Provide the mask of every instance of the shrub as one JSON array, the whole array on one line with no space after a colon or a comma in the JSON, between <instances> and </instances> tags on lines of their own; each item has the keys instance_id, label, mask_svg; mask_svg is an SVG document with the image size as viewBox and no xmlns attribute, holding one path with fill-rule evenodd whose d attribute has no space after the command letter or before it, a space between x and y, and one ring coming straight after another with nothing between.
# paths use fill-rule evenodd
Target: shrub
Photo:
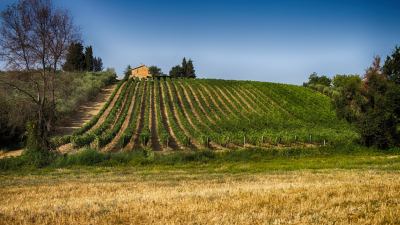
<instances>
[{"instance_id":1,"label":"shrub","mask_svg":"<svg viewBox=\"0 0 400 225\"><path fill-rule=\"evenodd\" d=\"M80 165L95 165L105 160L106 159L105 155L95 150L91 149L87 149L75 155L77 161L76 162Z\"/></svg>"},{"instance_id":2,"label":"shrub","mask_svg":"<svg viewBox=\"0 0 400 225\"><path fill-rule=\"evenodd\" d=\"M50 165L57 156L57 154L53 152L47 150L33 149L26 149L21 156L23 161L25 165L32 166L36 168L42 168L46 166Z\"/></svg>"}]
</instances>

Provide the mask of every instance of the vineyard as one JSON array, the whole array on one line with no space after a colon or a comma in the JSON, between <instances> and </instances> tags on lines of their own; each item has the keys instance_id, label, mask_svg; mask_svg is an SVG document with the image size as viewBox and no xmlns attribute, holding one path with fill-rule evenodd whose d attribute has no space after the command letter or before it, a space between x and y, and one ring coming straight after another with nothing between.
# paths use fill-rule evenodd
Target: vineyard
<instances>
[{"instance_id":1,"label":"vineyard","mask_svg":"<svg viewBox=\"0 0 400 225\"><path fill-rule=\"evenodd\" d=\"M107 102L97 115L71 135L53 138L53 144L60 148L70 148L77 149L87 146L104 151L116 151L149 148L155 151L189 149L233 149L247 147L269 148L274 147L328 145L335 143L352 141L357 137L354 131L343 121L339 121L331 107L329 98L312 90L293 85L248 81L236 81L195 79L172 79L166 78L158 80L137 80L131 79L120 82Z\"/></svg>"}]
</instances>

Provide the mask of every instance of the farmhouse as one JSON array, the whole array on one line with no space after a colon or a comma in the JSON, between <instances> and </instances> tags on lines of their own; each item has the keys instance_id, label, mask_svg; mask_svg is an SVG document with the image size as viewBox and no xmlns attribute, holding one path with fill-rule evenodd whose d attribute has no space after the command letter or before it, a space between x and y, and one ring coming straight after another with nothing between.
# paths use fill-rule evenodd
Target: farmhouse
<instances>
[{"instance_id":1,"label":"farmhouse","mask_svg":"<svg viewBox=\"0 0 400 225\"><path fill-rule=\"evenodd\" d=\"M134 78L138 78L143 79L147 78L151 76L149 72L149 68L145 65L144 66L143 64L139 66L132 69L131 73L131 77Z\"/></svg>"}]
</instances>

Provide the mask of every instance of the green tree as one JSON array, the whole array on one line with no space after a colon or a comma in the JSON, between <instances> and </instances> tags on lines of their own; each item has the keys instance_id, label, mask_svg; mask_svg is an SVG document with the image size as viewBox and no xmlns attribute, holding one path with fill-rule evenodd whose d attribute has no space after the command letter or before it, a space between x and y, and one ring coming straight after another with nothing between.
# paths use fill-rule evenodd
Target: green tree
<instances>
[{"instance_id":1,"label":"green tree","mask_svg":"<svg viewBox=\"0 0 400 225\"><path fill-rule=\"evenodd\" d=\"M349 83L355 83L360 84L361 82L361 77L358 75L340 75L338 74L333 77L332 83L335 88L343 88L347 86L348 86Z\"/></svg>"},{"instance_id":2,"label":"green tree","mask_svg":"<svg viewBox=\"0 0 400 225\"><path fill-rule=\"evenodd\" d=\"M192 60L190 58L187 63L186 73L186 77L191 78L196 78L195 70L193 64Z\"/></svg>"},{"instance_id":3,"label":"green tree","mask_svg":"<svg viewBox=\"0 0 400 225\"><path fill-rule=\"evenodd\" d=\"M128 65L125 70L124 73L124 80L128 80L132 73L132 69L130 65Z\"/></svg>"},{"instance_id":4,"label":"green tree","mask_svg":"<svg viewBox=\"0 0 400 225\"><path fill-rule=\"evenodd\" d=\"M162 74L162 73L161 69L156 66L150 66L149 69L149 73L151 74L153 78L159 76L163 75Z\"/></svg>"},{"instance_id":5,"label":"green tree","mask_svg":"<svg viewBox=\"0 0 400 225\"><path fill-rule=\"evenodd\" d=\"M82 44L78 42L74 42L69 46L66 57L66 61L64 65L63 66L63 70L68 71L84 71L85 67L85 56L83 53L83 46Z\"/></svg>"},{"instance_id":6,"label":"green tree","mask_svg":"<svg viewBox=\"0 0 400 225\"><path fill-rule=\"evenodd\" d=\"M93 51L92 46L89 46L85 48L85 57L84 55L85 63L85 70L88 71L94 71L94 64Z\"/></svg>"},{"instance_id":7,"label":"green tree","mask_svg":"<svg viewBox=\"0 0 400 225\"><path fill-rule=\"evenodd\" d=\"M385 101L385 106L388 111L393 112L395 118L396 120L397 126L397 128L400 121L400 85L389 83L389 87L387 92L386 93Z\"/></svg>"},{"instance_id":8,"label":"green tree","mask_svg":"<svg viewBox=\"0 0 400 225\"><path fill-rule=\"evenodd\" d=\"M182 77L183 75L183 70L181 66L177 65L173 67L172 67L170 71L169 70L169 75L171 78L175 78Z\"/></svg>"},{"instance_id":9,"label":"green tree","mask_svg":"<svg viewBox=\"0 0 400 225\"><path fill-rule=\"evenodd\" d=\"M182 73L182 77L187 77L187 62L185 56L182 61L181 67Z\"/></svg>"},{"instance_id":10,"label":"green tree","mask_svg":"<svg viewBox=\"0 0 400 225\"><path fill-rule=\"evenodd\" d=\"M380 148L386 148L396 145L399 141L397 129L398 121L398 114L400 110L399 104L400 96L400 90L395 83L388 79L388 75L384 73L380 65L380 58L376 57L371 67L367 69L366 73L363 80L352 78L342 83L341 94L334 99L336 110L338 116L345 119L356 126L361 138L361 143L367 146L376 146Z\"/></svg>"},{"instance_id":11,"label":"green tree","mask_svg":"<svg viewBox=\"0 0 400 225\"><path fill-rule=\"evenodd\" d=\"M399 85L400 85L400 47L396 46L391 56L387 56L386 60L383 67L383 72L387 75L389 79Z\"/></svg>"},{"instance_id":12,"label":"green tree","mask_svg":"<svg viewBox=\"0 0 400 225\"><path fill-rule=\"evenodd\" d=\"M317 84L330 87L331 85L332 80L326 76L325 75L319 76L318 75L316 72L313 72L309 77L308 82L303 84L303 86L314 85L319 85Z\"/></svg>"},{"instance_id":13,"label":"green tree","mask_svg":"<svg viewBox=\"0 0 400 225\"><path fill-rule=\"evenodd\" d=\"M355 123L357 120L361 112L361 105L363 105L365 100L361 93L362 83L361 79L349 79L342 83L339 89L339 95L335 96L333 101L338 117L346 119L349 123Z\"/></svg>"},{"instance_id":14,"label":"green tree","mask_svg":"<svg viewBox=\"0 0 400 225\"><path fill-rule=\"evenodd\" d=\"M103 71L103 63L101 58L99 57L95 57L93 61L93 63L94 71L97 72Z\"/></svg>"},{"instance_id":15,"label":"green tree","mask_svg":"<svg viewBox=\"0 0 400 225\"><path fill-rule=\"evenodd\" d=\"M55 81L56 73L60 62L64 60L65 55L70 56L65 60L71 59L71 51L79 45L69 45L76 40L77 34L71 18L65 10L54 7L51 1L29 1L19 0L5 8L0 14L1 25L0 26L0 54L2 59L20 75L10 80L3 80L4 76L0 77L0 83L2 87L7 87L11 88L28 99L28 102L35 106L30 108L36 114L31 119L34 124L33 128L36 140L41 150L51 150L51 146L49 140L56 118L56 106L57 98L55 94L56 85ZM72 70L74 65L67 64L71 67Z\"/></svg>"},{"instance_id":16,"label":"green tree","mask_svg":"<svg viewBox=\"0 0 400 225\"><path fill-rule=\"evenodd\" d=\"M363 83L363 94L367 100L362 106L363 113L361 114L357 125L361 135L362 143L368 146L376 145L381 148L386 148L393 145L397 142L396 123L392 110L387 108L388 101L387 96L390 85L388 81L388 76L382 72L382 68L380 66L380 58L376 57L371 67L367 71Z\"/></svg>"}]
</instances>

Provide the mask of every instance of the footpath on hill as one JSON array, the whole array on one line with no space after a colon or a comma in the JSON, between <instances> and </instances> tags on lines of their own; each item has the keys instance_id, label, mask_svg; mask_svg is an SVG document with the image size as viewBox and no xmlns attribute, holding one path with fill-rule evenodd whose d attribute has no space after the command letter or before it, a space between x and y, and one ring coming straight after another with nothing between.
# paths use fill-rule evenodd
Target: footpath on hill
<instances>
[{"instance_id":1,"label":"footpath on hill","mask_svg":"<svg viewBox=\"0 0 400 225\"><path fill-rule=\"evenodd\" d=\"M74 130L75 130L81 127L93 117L98 114L98 113L111 95L117 84L115 84L104 87L99 93L94 100L86 102L80 106L78 110L72 115L65 119L64 120L62 125L56 128L57 135L65 135L72 134Z\"/></svg>"},{"instance_id":2,"label":"footpath on hill","mask_svg":"<svg viewBox=\"0 0 400 225\"><path fill-rule=\"evenodd\" d=\"M80 106L76 112L64 120L61 126L57 127L56 130L57 135L66 135L71 134L77 129L81 127L100 111L105 103L106 103L108 99L112 94L113 91L117 85L113 84L105 87L101 90L94 100L86 102ZM12 151L5 152L0 150L0 158L11 157L22 155L23 149L19 149Z\"/></svg>"}]
</instances>

